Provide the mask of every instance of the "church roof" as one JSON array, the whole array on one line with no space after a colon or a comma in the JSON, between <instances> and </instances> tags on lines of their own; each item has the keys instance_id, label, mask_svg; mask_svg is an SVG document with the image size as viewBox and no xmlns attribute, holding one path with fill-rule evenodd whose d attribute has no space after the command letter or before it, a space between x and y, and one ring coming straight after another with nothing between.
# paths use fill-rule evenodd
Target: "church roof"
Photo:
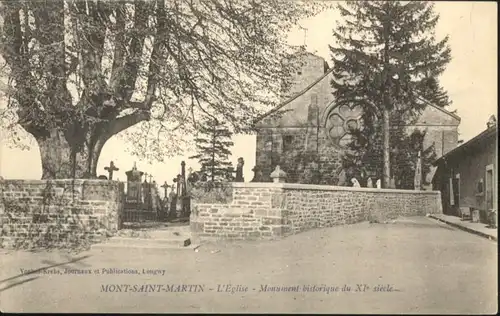
<instances>
[{"instance_id":1,"label":"church roof","mask_svg":"<svg viewBox=\"0 0 500 316\"><path fill-rule=\"evenodd\" d=\"M261 121L265 118L277 112L288 104L292 102L306 93L330 74L332 73L334 68L329 68L325 60L325 73L301 91L297 93L283 102L273 109L258 117L254 120L254 125ZM438 106L419 96L420 101L424 102L425 104L434 108L454 118L460 122L461 118L457 115ZM309 52L304 52L317 57L323 59L323 58L314 54Z\"/></svg>"}]
</instances>

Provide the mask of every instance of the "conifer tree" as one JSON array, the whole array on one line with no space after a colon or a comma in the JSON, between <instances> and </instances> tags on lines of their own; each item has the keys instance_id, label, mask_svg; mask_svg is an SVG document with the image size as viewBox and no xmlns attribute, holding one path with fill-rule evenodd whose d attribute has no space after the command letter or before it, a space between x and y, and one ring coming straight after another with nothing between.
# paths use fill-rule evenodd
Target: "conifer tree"
<instances>
[{"instance_id":1,"label":"conifer tree","mask_svg":"<svg viewBox=\"0 0 500 316\"><path fill-rule=\"evenodd\" d=\"M227 126L223 125L215 118L205 120L204 124L200 124L198 131L198 135L195 139L195 142L198 154L188 158L193 159L198 159L201 166L201 170L205 173L212 182L223 179L228 178L231 165L229 158L231 152L229 148L233 146L233 142L231 141L232 133Z\"/></svg>"},{"instance_id":2,"label":"conifer tree","mask_svg":"<svg viewBox=\"0 0 500 316\"><path fill-rule=\"evenodd\" d=\"M421 82L421 86L419 87L419 91L423 98L424 98L428 101L433 104L444 108L452 104L452 102L449 98L447 93L440 85L437 79L432 77L425 77Z\"/></svg>"},{"instance_id":3,"label":"conifer tree","mask_svg":"<svg viewBox=\"0 0 500 316\"><path fill-rule=\"evenodd\" d=\"M363 109L364 129L358 133L356 143L349 148L346 160L353 159L370 164L377 169L373 164L380 160L368 159L367 156L380 152L383 159L382 170L382 186L387 188L391 174L391 151L396 151L400 143L404 141L402 137L392 139L391 124L397 127L399 122L407 122L416 118L427 103L422 99L429 98L443 107L449 103L445 91L439 87L438 78L445 68L451 58L447 38L437 41L433 33L439 17L434 11L432 3L420 1L403 2L389 1L356 1L336 5L343 19L333 31L336 42L334 47L330 47L333 59L333 76L332 85L337 104L351 106L360 105Z\"/></svg>"}]
</instances>

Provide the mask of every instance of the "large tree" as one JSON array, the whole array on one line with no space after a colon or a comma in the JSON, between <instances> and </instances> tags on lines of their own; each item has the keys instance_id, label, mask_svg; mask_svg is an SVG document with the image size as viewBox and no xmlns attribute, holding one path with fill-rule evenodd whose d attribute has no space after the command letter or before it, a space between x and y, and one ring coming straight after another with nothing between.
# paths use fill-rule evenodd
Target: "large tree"
<instances>
[{"instance_id":1,"label":"large tree","mask_svg":"<svg viewBox=\"0 0 500 316\"><path fill-rule=\"evenodd\" d=\"M162 149L159 140L166 140L172 145L172 131L180 125L184 134L192 132L198 116L206 113L230 122L236 131L243 128L249 117L258 114L255 104L270 106L276 101L282 78L288 78L289 69L279 62L294 52L286 43L286 33L298 20L316 14L322 5L309 2L270 0L233 1L221 0L84 1L58 0L34 1L2 1L0 9L0 55L6 64L8 105L7 110L19 125L36 139L40 149L44 178L94 177L99 156L104 144L113 136L139 123L146 126L133 141L142 149ZM151 139L150 124L157 128L155 142L145 143L141 141Z\"/></svg>"},{"instance_id":2,"label":"large tree","mask_svg":"<svg viewBox=\"0 0 500 316\"><path fill-rule=\"evenodd\" d=\"M444 106L449 103L444 91L439 86L438 77L443 72L451 57L447 37L437 41L433 32L440 16L434 12L432 3L420 1L355 1L337 5L343 18L333 31L336 42L331 48L334 66L332 85L335 90L334 94L339 105L346 104L350 106L359 105L363 107L365 127L360 136L364 136L360 142L372 148L376 148L376 142L382 140L382 185L387 188L391 177L390 149L395 147L398 139L391 143L391 122L407 122L415 119L425 105L424 99L430 97L434 102L439 101L439 105ZM377 127L381 121L381 129Z\"/></svg>"}]
</instances>

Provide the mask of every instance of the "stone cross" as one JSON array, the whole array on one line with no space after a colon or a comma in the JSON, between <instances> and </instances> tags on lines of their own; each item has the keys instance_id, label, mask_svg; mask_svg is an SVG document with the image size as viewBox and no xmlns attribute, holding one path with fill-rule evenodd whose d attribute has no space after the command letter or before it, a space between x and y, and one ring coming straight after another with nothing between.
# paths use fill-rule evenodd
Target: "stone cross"
<instances>
[{"instance_id":1,"label":"stone cross","mask_svg":"<svg viewBox=\"0 0 500 316\"><path fill-rule=\"evenodd\" d=\"M166 199L168 196L168 188L173 186L168 185L167 181L165 181L163 185L160 187L164 188L164 195Z\"/></svg>"},{"instance_id":2,"label":"stone cross","mask_svg":"<svg viewBox=\"0 0 500 316\"><path fill-rule=\"evenodd\" d=\"M351 182L353 185L353 187L361 187L360 184L356 178L352 178L351 181Z\"/></svg>"},{"instance_id":3,"label":"stone cross","mask_svg":"<svg viewBox=\"0 0 500 316\"><path fill-rule=\"evenodd\" d=\"M108 170L109 176L109 180L112 180L113 178L113 173L114 171L118 171L120 169L115 166L113 161L110 161L110 165L109 166L104 168L107 172Z\"/></svg>"},{"instance_id":4,"label":"stone cross","mask_svg":"<svg viewBox=\"0 0 500 316\"><path fill-rule=\"evenodd\" d=\"M152 183L152 176L153 178L152 174L149 174L148 178L149 176L149 183Z\"/></svg>"},{"instance_id":5,"label":"stone cross","mask_svg":"<svg viewBox=\"0 0 500 316\"><path fill-rule=\"evenodd\" d=\"M186 176L186 168L185 170L186 165L185 161L182 161L181 164L181 190L180 194L184 196L185 194L186 186L185 188Z\"/></svg>"},{"instance_id":6,"label":"stone cross","mask_svg":"<svg viewBox=\"0 0 500 316\"><path fill-rule=\"evenodd\" d=\"M177 195L180 196L181 190L181 176L179 173L176 178L175 177L173 181L176 183Z\"/></svg>"}]
</instances>

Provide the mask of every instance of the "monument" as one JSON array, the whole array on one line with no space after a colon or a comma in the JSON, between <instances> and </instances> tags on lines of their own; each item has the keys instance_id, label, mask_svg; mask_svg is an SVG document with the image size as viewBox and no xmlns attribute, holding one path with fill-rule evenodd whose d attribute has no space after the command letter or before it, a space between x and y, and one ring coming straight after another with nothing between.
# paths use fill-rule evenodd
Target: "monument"
<instances>
[{"instance_id":1,"label":"monument","mask_svg":"<svg viewBox=\"0 0 500 316\"><path fill-rule=\"evenodd\" d=\"M113 161L110 161L110 165L109 166L104 168L107 172L108 171L109 176L108 178L109 180L113 180L113 175L114 171L118 171L120 169L115 166Z\"/></svg>"},{"instance_id":2,"label":"monument","mask_svg":"<svg viewBox=\"0 0 500 316\"><path fill-rule=\"evenodd\" d=\"M170 219L171 218L176 218L177 216L177 195L174 190L175 186L171 186L171 191L169 195L169 208L168 210Z\"/></svg>"},{"instance_id":3,"label":"monument","mask_svg":"<svg viewBox=\"0 0 500 316\"><path fill-rule=\"evenodd\" d=\"M180 217L188 217L190 214L190 197L188 191L187 193L186 178L186 170L185 168L186 164L183 160L181 163L181 182L180 203L181 201L180 208Z\"/></svg>"},{"instance_id":4,"label":"monument","mask_svg":"<svg viewBox=\"0 0 500 316\"><path fill-rule=\"evenodd\" d=\"M351 181L351 182L353 185L353 187L361 187L361 186L357 179L356 178L352 178Z\"/></svg>"},{"instance_id":5,"label":"monument","mask_svg":"<svg viewBox=\"0 0 500 316\"><path fill-rule=\"evenodd\" d=\"M126 201L130 203L142 203L142 186L141 188L142 177L144 174L144 172L139 171L136 166L135 161L132 170L126 172L127 180L127 190Z\"/></svg>"},{"instance_id":6,"label":"monument","mask_svg":"<svg viewBox=\"0 0 500 316\"><path fill-rule=\"evenodd\" d=\"M241 156L239 159L238 157L238 161L237 165L236 174L235 182L244 182L243 173L244 160Z\"/></svg>"},{"instance_id":7,"label":"monument","mask_svg":"<svg viewBox=\"0 0 500 316\"><path fill-rule=\"evenodd\" d=\"M365 187L369 188L373 188L373 182L371 178L369 176L367 180L367 186Z\"/></svg>"},{"instance_id":8,"label":"monument","mask_svg":"<svg viewBox=\"0 0 500 316\"><path fill-rule=\"evenodd\" d=\"M162 186L161 186L164 190L164 199L168 200L168 188L173 186L168 185L167 181L166 180Z\"/></svg>"},{"instance_id":9,"label":"monument","mask_svg":"<svg viewBox=\"0 0 500 316\"><path fill-rule=\"evenodd\" d=\"M260 167L256 165L252 170L254 172L254 176L251 182L262 182L263 174L263 173Z\"/></svg>"},{"instance_id":10,"label":"monument","mask_svg":"<svg viewBox=\"0 0 500 316\"><path fill-rule=\"evenodd\" d=\"M150 185L145 178L144 181L142 184L143 203L146 209L150 210L152 205L151 202L151 194Z\"/></svg>"},{"instance_id":11,"label":"monument","mask_svg":"<svg viewBox=\"0 0 500 316\"><path fill-rule=\"evenodd\" d=\"M419 150L418 155L415 169L414 186L414 190L420 190L421 188L422 171L421 166L421 153Z\"/></svg>"}]
</instances>

